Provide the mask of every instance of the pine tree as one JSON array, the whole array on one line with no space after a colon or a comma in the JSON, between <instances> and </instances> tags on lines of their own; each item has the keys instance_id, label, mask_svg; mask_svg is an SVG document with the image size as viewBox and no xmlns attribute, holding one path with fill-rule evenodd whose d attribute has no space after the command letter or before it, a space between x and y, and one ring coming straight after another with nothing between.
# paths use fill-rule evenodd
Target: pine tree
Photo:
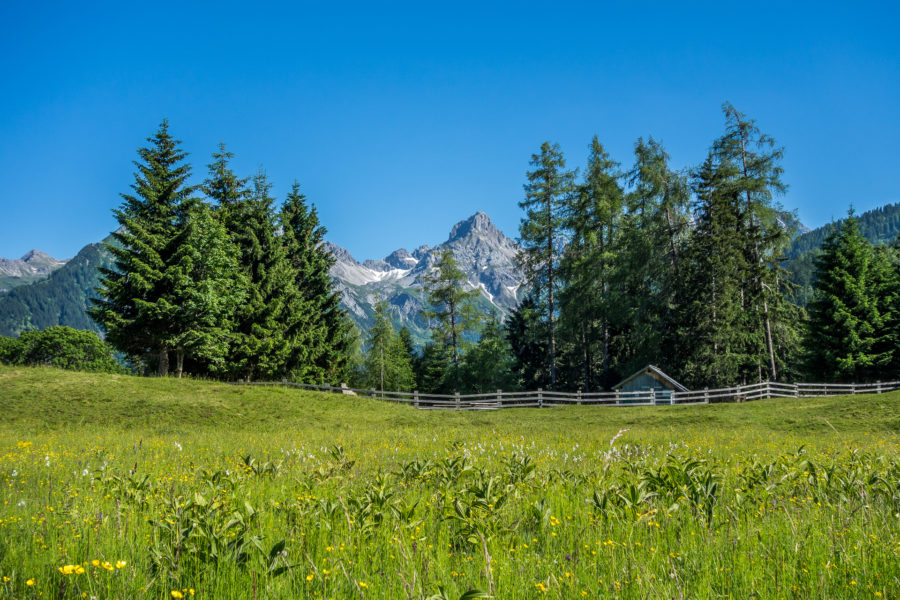
<instances>
[{"instance_id":1,"label":"pine tree","mask_svg":"<svg viewBox=\"0 0 900 600\"><path fill-rule=\"evenodd\" d=\"M296 344L294 324L303 310L283 244L277 235L275 216L272 209L274 201L270 193L271 185L262 170L253 179L249 197L241 199L227 210L225 222L235 243L240 251L241 263L248 281L248 293L246 301L236 311L232 346L228 362L232 375L249 380L262 378L273 379L289 376Z\"/></svg>"},{"instance_id":2,"label":"pine tree","mask_svg":"<svg viewBox=\"0 0 900 600\"><path fill-rule=\"evenodd\" d=\"M611 383L610 342L612 334L611 316L614 311L614 300L612 290L623 204L623 197L617 163L613 161L595 136L592 141L584 180L572 195L565 212L565 229L571 232L571 238L562 256L560 267L564 286L560 293L560 324L566 336L575 342L573 348L581 365L581 374L574 382L587 392ZM595 373L595 363L599 363L600 374Z\"/></svg>"},{"instance_id":3,"label":"pine tree","mask_svg":"<svg viewBox=\"0 0 900 600\"><path fill-rule=\"evenodd\" d=\"M304 196L295 181L281 210L280 217L283 244L294 275L294 284L300 296L303 314L297 316L293 332L288 333L297 341L290 362L291 370L301 379L321 383L329 381L336 382L346 375L350 359L349 319L340 305L340 292L335 289L330 270L335 261L323 244L326 229L320 224L315 206L308 207Z\"/></svg>"},{"instance_id":4,"label":"pine tree","mask_svg":"<svg viewBox=\"0 0 900 600\"><path fill-rule=\"evenodd\" d=\"M556 348L557 291L560 285L559 260L565 237L563 213L574 186L574 173L566 170L566 163L558 144L543 142L540 153L532 155L531 164L533 170L527 173L528 182L525 186L526 198L518 205L527 212L520 225L520 250L518 261L525 273L525 277L537 300L546 306L544 313L547 320L547 359L551 390L556 388L557 369Z\"/></svg>"},{"instance_id":5,"label":"pine tree","mask_svg":"<svg viewBox=\"0 0 900 600\"><path fill-rule=\"evenodd\" d=\"M194 188L187 183L191 167L184 162L188 155L180 149L180 143L169 134L168 123L164 120L155 134L148 139L149 146L138 150L140 160L134 163L139 170L134 174L133 194L122 194L123 204L113 212L121 227L113 235L114 243L106 244L106 248L115 258L115 269L101 269L101 284L97 291L100 297L89 310L92 318L103 327L107 340L118 350L148 363L155 361L159 376L168 375L170 343L172 339L180 334L183 324L175 315L178 309L172 286L173 277L167 272L173 266L177 252L176 239L181 232L196 201L193 197Z\"/></svg>"},{"instance_id":6,"label":"pine tree","mask_svg":"<svg viewBox=\"0 0 900 600\"><path fill-rule=\"evenodd\" d=\"M885 337L892 333L885 328L885 315L881 311L887 307L878 296L891 282L887 273L890 269L884 258L879 259L872 247L861 235L858 221L851 210L849 215L825 240L821 254L815 261L816 270L813 299L809 306L809 319L805 345L810 376L828 380L854 382L874 379L892 363L894 347Z\"/></svg>"},{"instance_id":7,"label":"pine tree","mask_svg":"<svg viewBox=\"0 0 900 600\"><path fill-rule=\"evenodd\" d=\"M432 336L435 343L443 344L448 350L452 361L454 386L457 390L460 384L459 373L465 334L475 329L478 324L478 316L472 303L479 294L477 290L464 290L463 286L467 280L465 275L458 266L451 250L446 249L441 252L431 272L424 276L424 289L430 309L422 311L423 316L433 322Z\"/></svg>"}]
</instances>

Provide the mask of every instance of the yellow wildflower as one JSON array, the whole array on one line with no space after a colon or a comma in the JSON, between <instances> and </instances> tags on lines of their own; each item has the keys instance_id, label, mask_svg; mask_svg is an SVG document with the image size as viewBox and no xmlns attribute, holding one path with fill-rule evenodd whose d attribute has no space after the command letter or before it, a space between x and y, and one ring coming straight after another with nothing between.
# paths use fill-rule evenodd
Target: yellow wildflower
<instances>
[{"instance_id":1,"label":"yellow wildflower","mask_svg":"<svg viewBox=\"0 0 900 600\"><path fill-rule=\"evenodd\" d=\"M185 598L182 592L178 590L172 590L170 593L172 597L172 598L179 599Z\"/></svg>"},{"instance_id":2,"label":"yellow wildflower","mask_svg":"<svg viewBox=\"0 0 900 600\"><path fill-rule=\"evenodd\" d=\"M34 586L35 584L35 580L32 578L30 578L26 581L26 585L29 586Z\"/></svg>"},{"instance_id":3,"label":"yellow wildflower","mask_svg":"<svg viewBox=\"0 0 900 600\"><path fill-rule=\"evenodd\" d=\"M115 565L117 569L121 569L124 568L127 564L127 562L123 560L118 560Z\"/></svg>"}]
</instances>

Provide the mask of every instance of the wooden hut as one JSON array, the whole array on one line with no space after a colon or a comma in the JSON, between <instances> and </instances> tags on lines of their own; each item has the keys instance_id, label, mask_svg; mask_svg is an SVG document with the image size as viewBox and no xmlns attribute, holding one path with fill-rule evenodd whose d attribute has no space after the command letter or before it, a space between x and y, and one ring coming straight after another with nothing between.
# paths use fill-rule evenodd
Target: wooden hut
<instances>
[{"instance_id":1,"label":"wooden hut","mask_svg":"<svg viewBox=\"0 0 900 600\"><path fill-rule=\"evenodd\" d=\"M654 365L648 365L613 386L613 390L625 394L634 394L654 390L657 403L670 403L672 398L672 391L689 391L685 387L666 374Z\"/></svg>"}]
</instances>

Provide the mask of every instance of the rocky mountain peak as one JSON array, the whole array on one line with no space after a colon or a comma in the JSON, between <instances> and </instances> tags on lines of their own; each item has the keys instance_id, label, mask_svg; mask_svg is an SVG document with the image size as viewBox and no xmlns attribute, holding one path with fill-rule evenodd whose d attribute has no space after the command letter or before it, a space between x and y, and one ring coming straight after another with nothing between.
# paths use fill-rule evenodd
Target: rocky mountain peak
<instances>
[{"instance_id":1,"label":"rocky mountain peak","mask_svg":"<svg viewBox=\"0 0 900 600\"><path fill-rule=\"evenodd\" d=\"M451 230L448 242L473 235L496 236L502 234L496 227L488 216L483 212L479 211L470 217L457 223Z\"/></svg>"}]
</instances>

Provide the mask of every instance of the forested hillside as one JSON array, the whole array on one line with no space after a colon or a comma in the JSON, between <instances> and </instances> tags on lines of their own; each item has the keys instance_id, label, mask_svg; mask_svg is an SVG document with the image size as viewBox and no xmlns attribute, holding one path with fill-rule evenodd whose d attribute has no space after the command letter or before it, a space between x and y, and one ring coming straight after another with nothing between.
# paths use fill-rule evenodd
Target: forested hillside
<instances>
[{"instance_id":1,"label":"forested hillside","mask_svg":"<svg viewBox=\"0 0 900 600\"><path fill-rule=\"evenodd\" d=\"M100 242L85 247L62 267L51 273L47 279L15 288L0 296L0 335L15 336L26 330L37 329L41 330L58 325L65 325L73 328L99 331L98 325L85 313L88 299L99 284L100 274L96 267L109 267L112 263L112 257Z\"/></svg>"},{"instance_id":2,"label":"forested hillside","mask_svg":"<svg viewBox=\"0 0 900 600\"><path fill-rule=\"evenodd\" d=\"M844 219L815 229L796 237L790 249L789 260L786 266L798 288L795 299L800 306L806 306L812 298L815 257L821 253L821 247L826 239ZM900 231L900 203L886 205L866 212L857 217L861 234L865 239L874 244L890 243L895 239Z\"/></svg>"}]
</instances>

